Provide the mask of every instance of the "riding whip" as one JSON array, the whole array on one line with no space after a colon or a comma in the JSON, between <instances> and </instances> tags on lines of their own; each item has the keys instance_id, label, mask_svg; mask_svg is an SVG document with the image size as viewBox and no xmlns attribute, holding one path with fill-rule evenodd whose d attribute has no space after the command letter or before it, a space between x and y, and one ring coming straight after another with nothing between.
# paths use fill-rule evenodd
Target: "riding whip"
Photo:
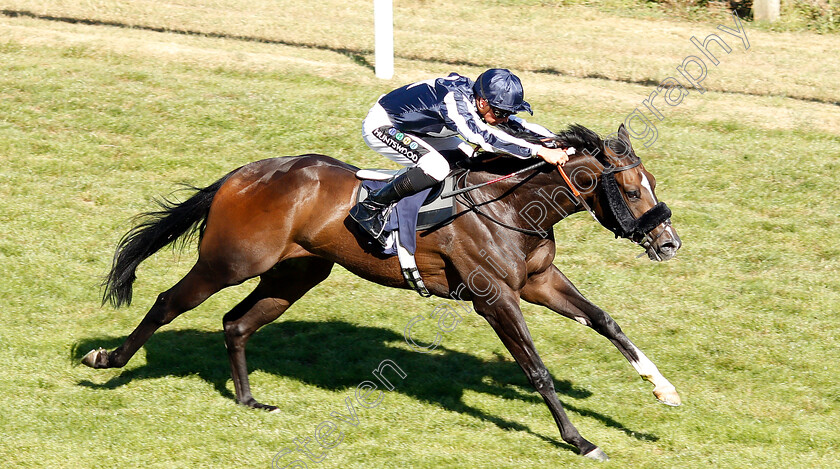
<instances>
[{"instance_id":1,"label":"riding whip","mask_svg":"<svg viewBox=\"0 0 840 469\"><path fill-rule=\"evenodd\" d=\"M546 164L545 160L504 176L499 177L490 181L466 187L442 194L440 198L447 198L477 189L509 178L522 173L536 169L545 164Z\"/></svg>"}]
</instances>

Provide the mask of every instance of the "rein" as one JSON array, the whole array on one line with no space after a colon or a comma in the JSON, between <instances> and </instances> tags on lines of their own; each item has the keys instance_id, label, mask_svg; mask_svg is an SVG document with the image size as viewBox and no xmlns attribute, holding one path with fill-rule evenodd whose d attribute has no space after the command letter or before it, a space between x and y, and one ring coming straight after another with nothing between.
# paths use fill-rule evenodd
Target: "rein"
<instances>
[{"instance_id":1,"label":"rein","mask_svg":"<svg viewBox=\"0 0 840 469\"><path fill-rule=\"evenodd\" d=\"M641 158L627 165L616 167L611 165L604 168L601 174L602 189L606 197L608 206L618 226L613 228L605 225L600 221L560 165L556 168L581 205L591 214L594 219L614 233L618 237L626 238L643 247L649 253L652 246L665 230L655 237L650 234L656 227L663 223L670 225L671 212L665 203L660 202L637 218L632 213L621 195L615 174L635 168L641 164ZM481 203L476 203L468 193L471 191L525 172L538 170L545 163L544 161L512 173L481 184L466 186L466 179L470 171L466 171L456 182L456 187L463 181L464 187L442 195L441 197L460 196L456 198L471 211L506 229L529 235L544 236L546 232L522 228L505 223L480 210L479 207L500 200L508 193ZM534 172L523 180L521 184L537 174Z\"/></svg>"},{"instance_id":2,"label":"rein","mask_svg":"<svg viewBox=\"0 0 840 469\"><path fill-rule=\"evenodd\" d=\"M460 197L455 198L464 205L471 211L485 218L498 225L510 230L529 235L540 236L544 236L545 232L518 227L504 223L481 211L478 207L500 200L504 195L492 199L481 203L475 203L467 192L473 189L489 184L484 182L483 184L465 187L457 191L452 191L449 196L456 195ZM456 182L456 187L459 181L463 180L466 185L466 179L470 171L468 169ZM535 169L543 165L539 164L525 169ZM535 175L535 172L522 181L523 183ZM505 178L513 176L513 174L503 177ZM516 173L521 173L521 170Z\"/></svg>"}]
</instances>

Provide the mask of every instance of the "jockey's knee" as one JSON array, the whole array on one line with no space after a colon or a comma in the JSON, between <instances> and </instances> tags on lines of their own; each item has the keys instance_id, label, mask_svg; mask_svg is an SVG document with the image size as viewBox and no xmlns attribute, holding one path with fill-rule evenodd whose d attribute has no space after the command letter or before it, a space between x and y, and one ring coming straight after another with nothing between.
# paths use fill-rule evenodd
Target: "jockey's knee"
<instances>
[{"instance_id":1,"label":"jockey's knee","mask_svg":"<svg viewBox=\"0 0 840 469\"><path fill-rule=\"evenodd\" d=\"M443 180L448 175L451 170L448 161L439 152L430 152L421 157L417 164L427 175L439 182Z\"/></svg>"}]
</instances>

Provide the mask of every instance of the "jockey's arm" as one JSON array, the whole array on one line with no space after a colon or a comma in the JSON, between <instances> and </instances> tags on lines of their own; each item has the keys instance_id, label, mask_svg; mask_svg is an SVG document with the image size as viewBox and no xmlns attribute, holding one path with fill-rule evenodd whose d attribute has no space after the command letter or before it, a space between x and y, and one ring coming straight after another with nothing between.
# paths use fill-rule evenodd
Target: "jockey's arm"
<instances>
[{"instance_id":1,"label":"jockey's arm","mask_svg":"<svg viewBox=\"0 0 840 469\"><path fill-rule=\"evenodd\" d=\"M526 120L518 116L513 115L508 118L510 123L517 125L534 134L544 139L552 139L556 137L554 133L549 130L541 125L526 121Z\"/></svg>"},{"instance_id":2,"label":"jockey's arm","mask_svg":"<svg viewBox=\"0 0 840 469\"><path fill-rule=\"evenodd\" d=\"M476 112L474 103L454 93L450 93L443 98L444 111L442 115L448 128L458 133L465 140L471 144L480 146L484 151L497 151L507 153L522 159L526 159L534 156L539 146L538 144L531 143L513 136L506 132L489 125L482 121Z\"/></svg>"},{"instance_id":3,"label":"jockey's arm","mask_svg":"<svg viewBox=\"0 0 840 469\"><path fill-rule=\"evenodd\" d=\"M574 148L562 149L557 146L555 141L556 135L541 125L529 122L524 119L517 116L511 116L509 119L511 124L514 128L518 127L522 130L529 132L537 139L542 140L542 147L537 149L536 156L555 166L565 164L568 160L570 155L574 154Z\"/></svg>"}]
</instances>

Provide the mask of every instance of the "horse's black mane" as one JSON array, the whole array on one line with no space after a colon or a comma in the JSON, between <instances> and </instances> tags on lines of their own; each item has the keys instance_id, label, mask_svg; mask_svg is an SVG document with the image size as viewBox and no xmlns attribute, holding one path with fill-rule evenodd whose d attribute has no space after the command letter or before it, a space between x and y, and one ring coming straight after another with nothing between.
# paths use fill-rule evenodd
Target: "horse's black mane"
<instances>
[{"instance_id":1,"label":"horse's black mane","mask_svg":"<svg viewBox=\"0 0 840 469\"><path fill-rule=\"evenodd\" d=\"M572 124L566 129L557 133L553 144L561 148L575 147L579 156L585 148L592 155L601 155L604 143L603 139L595 132L579 124ZM468 168L475 171L485 171L493 173L508 173L534 164L537 160L522 159L488 152L471 159L465 163ZM498 128L513 136L537 145L547 145L539 137L514 123L498 124ZM546 171L554 170L546 165Z\"/></svg>"},{"instance_id":2,"label":"horse's black mane","mask_svg":"<svg viewBox=\"0 0 840 469\"><path fill-rule=\"evenodd\" d=\"M579 124L572 124L569 128L557 134L557 140L561 147L574 147L580 150L589 149L591 153L595 153L596 148L600 152L604 143L601 137L593 131Z\"/></svg>"}]
</instances>

